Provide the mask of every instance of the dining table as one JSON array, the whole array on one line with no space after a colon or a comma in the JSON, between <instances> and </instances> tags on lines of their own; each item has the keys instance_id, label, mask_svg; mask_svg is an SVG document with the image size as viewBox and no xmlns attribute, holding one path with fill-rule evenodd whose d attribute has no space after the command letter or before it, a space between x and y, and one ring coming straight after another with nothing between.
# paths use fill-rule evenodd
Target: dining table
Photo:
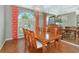
<instances>
[{"instance_id":1,"label":"dining table","mask_svg":"<svg viewBox=\"0 0 79 59\"><path fill-rule=\"evenodd\" d=\"M45 43L46 47L47 45L47 50L51 49L52 47L56 48L59 48L60 40L62 36L63 35L58 35L50 37L50 34L49 33L45 33L44 35L44 33L38 34L36 32L35 37L44 43ZM53 39L50 39L51 38ZM52 46L52 45L53 45L54 46Z\"/></svg>"}]
</instances>

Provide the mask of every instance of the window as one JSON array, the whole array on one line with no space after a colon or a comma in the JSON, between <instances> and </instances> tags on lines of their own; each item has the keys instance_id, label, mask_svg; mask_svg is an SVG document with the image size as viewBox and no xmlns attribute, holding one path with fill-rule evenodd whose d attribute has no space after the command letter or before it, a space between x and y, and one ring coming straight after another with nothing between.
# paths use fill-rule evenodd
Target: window
<instances>
[{"instance_id":1,"label":"window","mask_svg":"<svg viewBox=\"0 0 79 59\"><path fill-rule=\"evenodd\" d=\"M31 28L29 29L34 31L35 29L35 18L33 13L31 12L23 12L19 14L18 19L18 33L20 37L23 36L23 32L22 28L26 27Z\"/></svg>"}]
</instances>

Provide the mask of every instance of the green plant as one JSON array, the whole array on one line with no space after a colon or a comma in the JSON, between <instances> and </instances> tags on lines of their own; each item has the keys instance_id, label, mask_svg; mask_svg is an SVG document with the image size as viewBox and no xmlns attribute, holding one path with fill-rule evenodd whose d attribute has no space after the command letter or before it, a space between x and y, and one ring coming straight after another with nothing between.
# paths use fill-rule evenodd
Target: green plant
<instances>
[{"instance_id":1,"label":"green plant","mask_svg":"<svg viewBox=\"0 0 79 59\"><path fill-rule=\"evenodd\" d=\"M22 19L28 19L28 18L27 14L24 13L22 17Z\"/></svg>"}]
</instances>

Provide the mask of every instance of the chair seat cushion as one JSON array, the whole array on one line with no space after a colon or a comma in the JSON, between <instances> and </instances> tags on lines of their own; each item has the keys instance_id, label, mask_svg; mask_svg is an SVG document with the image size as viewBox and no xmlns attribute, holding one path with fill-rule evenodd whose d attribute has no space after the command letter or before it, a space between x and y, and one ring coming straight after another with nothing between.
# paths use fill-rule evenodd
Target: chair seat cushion
<instances>
[{"instance_id":1,"label":"chair seat cushion","mask_svg":"<svg viewBox=\"0 0 79 59\"><path fill-rule=\"evenodd\" d=\"M37 48L41 48L42 47L42 43L40 41L36 41L37 47Z\"/></svg>"}]
</instances>

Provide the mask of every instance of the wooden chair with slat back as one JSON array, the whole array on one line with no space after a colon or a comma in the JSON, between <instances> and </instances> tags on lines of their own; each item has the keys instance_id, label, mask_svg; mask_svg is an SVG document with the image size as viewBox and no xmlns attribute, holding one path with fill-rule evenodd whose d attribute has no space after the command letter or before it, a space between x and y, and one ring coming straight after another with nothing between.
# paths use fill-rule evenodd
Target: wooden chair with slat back
<instances>
[{"instance_id":1,"label":"wooden chair with slat back","mask_svg":"<svg viewBox=\"0 0 79 59\"><path fill-rule=\"evenodd\" d=\"M28 30L24 28L23 27L24 38L25 50L26 52L27 49L27 45L26 47L27 43L28 35Z\"/></svg>"},{"instance_id":2,"label":"wooden chair with slat back","mask_svg":"<svg viewBox=\"0 0 79 59\"><path fill-rule=\"evenodd\" d=\"M28 36L29 34L28 38L27 42L28 40L28 52L34 52L32 53L39 52L44 52L44 50L46 46L47 43L40 41L38 37L36 37L37 35L32 31L28 31Z\"/></svg>"},{"instance_id":3,"label":"wooden chair with slat back","mask_svg":"<svg viewBox=\"0 0 79 59\"><path fill-rule=\"evenodd\" d=\"M26 43L26 30L23 28L24 40L25 45Z\"/></svg>"},{"instance_id":4,"label":"wooden chair with slat back","mask_svg":"<svg viewBox=\"0 0 79 59\"><path fill-rule=\"evenodd\" d=\"M26 38L26 29L23 28L24 38L25 40Z\"/></svg>"},{"instance_id":5,"label":"wooden chair with slat back","mask_svg":"<svg viewBox=\"0 0 79 59\"><path fill-rule=\"evenodd\" d=\"M59 27L60 26L54 25L49 25L48 27L49 39L51 43L53 43L55 47L58 47L60 42L59 43L61 36L61 31ZM51 42L51 41L52 41L53 42Z\"/></svg>"}]
</instances>

